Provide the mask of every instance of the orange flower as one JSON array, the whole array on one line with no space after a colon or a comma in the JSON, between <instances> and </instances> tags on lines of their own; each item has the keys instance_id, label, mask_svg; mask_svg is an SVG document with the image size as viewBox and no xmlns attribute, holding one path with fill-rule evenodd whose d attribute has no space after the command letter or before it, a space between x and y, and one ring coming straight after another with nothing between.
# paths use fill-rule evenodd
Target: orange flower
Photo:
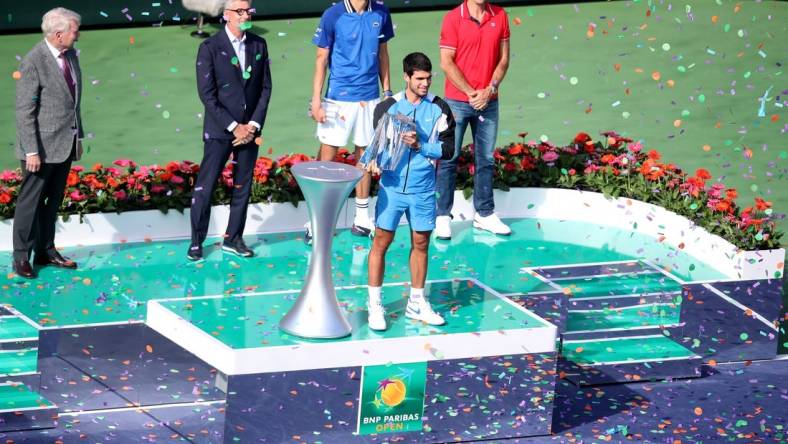
<instances>
[{"instance_id":1,"label":"orange flower","mask_svg":"<svg viewBox=\"0 0 788 444\"><path fill-rule=\"evenodd\" d=\"M74 170L70 171L67 180L67 186L74 186L78 184L79 184L80 180L78 173L77 174Z\"/></svg>"},{"instance_id":2,"label":"orange flower","mask_svg":"<svg viewBox=\"0 0 788 444\"><path fill-rule=\"evenodd\" d=\"M606 154L601 157L601 162L608 164L612 164L615 160L616 158L617 157L612 154Z\"/></svg>"},{"instance_id":3,"label":"orange flower","mask_svg":"<svg viewBox=\"0 0 788 444\"><path fill-rule=\"evenodd\" d=\"M720 200L715 206L715 210L721 212L728 212L733 209L732 208L731 204L729 201L725 200Z\"/></svg>"},{"instance_id":4,"label":"orange flower","mask_svg":"<svg viewBox=\"0 0 788 444\"><path fill-rule=\"evenodd\" d=\"M650 150L647 154L648 158L657 161L655 160L659 160L661 157L661 156L659 152L655 150Z\"/></svg>"},{"instance_id":5,"label":"orange flower","mask_svg":"<svg viewBox=\"0 0 788 444\"><path fill-rule=\"evenodd\" d=\"M518 155L522 153L524 149L524 148L522 144L516 144L509 148L508 153L511 155Z\"/></svg>"},{"instance_id":6,"label":"orange flower","mask_svg":"<svg viewBox=\"0 0 788 444\"><path fill-rule=\"evenodd\" d=\"M738 197L737 190L734 188L730 188L725 191L726 195L726 198L729 200L734 200Z\"/></svg>"}]
</instances>

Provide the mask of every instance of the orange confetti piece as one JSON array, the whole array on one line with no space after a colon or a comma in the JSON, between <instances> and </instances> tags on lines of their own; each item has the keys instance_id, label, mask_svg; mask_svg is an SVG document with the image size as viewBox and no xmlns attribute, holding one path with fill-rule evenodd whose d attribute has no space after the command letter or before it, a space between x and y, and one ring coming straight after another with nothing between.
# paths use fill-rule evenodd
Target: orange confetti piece
<instances>
[{"instance_id":1,"label":"orange confetti piece","mask_svg":"<svg viewBox=\"0 0 788 444\"><path fill-rule=\"evenodd\" d=\"M661 73L659 71L656 71L652 72L651 76L654 81L659 81L661 77Z\"/></svg>"},{"instance_id":2,"label":"orange confetti piece","mask_svg":"<svg viewBox=\"0 0 788 444\"><path fill-rule=\"evenodd\" d=\"M671 88L672 88L676 85L675 84L674 80L670 79L666 81L667 86Z\"/></svg>"},{"instance_id":3,"label":"orange confetti piece","mask_svg":"<svg viewBox=\"0 0 788 444\"><path fill-rule=\"evenodd\" d=\"M257 146L260 146L262 143L262 137L259 137L259 136L255 138L255 141L254 141Z\"/></svg>"},{"instance_id":4,"label":"orange confetti piece","mask_svg":"<svg viewBox=\"0 0 788 444\"><path fill-rule=\"evenodd\" d=\"M618 72L620 72L621 68L621 64L617 63L615 64L614 65L614 69Z\"/></svg>"},{"instance_id":5,"label":"orange confetti piece","mask_svg":"<svg viewBox=\"0 0 788 444\"><path fill-rule=\"evenodd\" d=\"M135 38L134 36L130 36L129 41L129 42L131 45L135 44Z\"/></svg>"},{"instance_id":6,"label":"orange confetti piece","mask_svg":"<svg viewBox=\"0 0 788 444\"><path fill-rule=\"evenodd\" d=\"M779 119L779 115L775 114L771 116L770 120L773 122L777 122Z\"/></svg>"},{"instance_id":7,"label":"orange confetti piece","mask_svg":"<svg viewBox=\"0 0 788 444\"><path fill-rule=\"evenodd\" d=\"M699 416L703 414L703 411L701 407L695 407L694 410L694 414L697 416Z\"/></svg>"},{"instance_id":8,"label":"orange confetti piece","mask_svg":"<svg viewBox=\"0 0 788 444\"><path fill-rule=\"evenodd\" d=\"M706 144L707 145L703 145L702 150L708 152L712 150L710 149L712 149L710 145Z\"/></svg>"},{"instance_id":9,"label":"orange confetti piece","mask_svg":"<svg viewBox=\"0 0 788 444\"><path fill-rule=\"evenodd\" d=\"M584 347L577 347L575 350L576 353L582 353L584 349L582 348Z\"/></svg>"},{"instance_id":10,"label":"orange confetti piece","mask_svg":"<svg viewBox=\"0 0 788 444\"><path fill-rule=\"evenodd\" d=\"M713 24L716 24L718 21L719 17L715 15L711 17L711 20Z\"/></svg>"},{"instance_id":11,"label":"orange confetti piece","mask_svg":"<svg viewBox=\"0 0 788 444\"><path fill-rule=\"evenodd\" d=\"M14 71L12 74L12 78L17 81L21 79L22 75L20 71Z\"/></svg>"},{"instance_id":12,"label":"orange confetti piece","mask_svg":"<svg viewBox=\"0 0 788 444\"><path fill-rule=\"evenodd\" d=\"M518 26L522 24L522 20L518 17L515 17L513 21L516 26Z\"/></svg>"},{"instance_id":13,"label":"orange confetti piece","mask_svg":"<svg viewBox=\"0 0 788 444\"><path fill-rule=\"evenodd\" d=\"M148 353L152 353L153 351L153 347L151 345L147 345L146 344L145 349Z\"/></svg>"},{"instance_id":14,"label":"orange confetti piece","mask_svg":"<svg viewBox=\"0 0 788 444\"><path fill-rule=\"evenodd\" d=\"M84 278L82 281L83 284L86 285L90 285L92 284L92 280L89 278Z\"/></svg>"},{"instance_id":15,"label":"orange confetti piece","mask_svg":"<svg viewBox=\"0 0 788 444\"><path fill-rule=\"evenodd\" d=\"M681 119L677 119L673 121L673 126L677 128L681 126L682 125L682 121Z\"/></svg>"},{"instance_id":16,"label":"orange confetti piece","mask_svg":"<svg viewBox=\"0 0 788 444\"><path fill-rule=\"evenodd\" d=\"M708 362L708 365L713 367L717 365L717 364L716 360L712 359L711 358Z\"/></svg>"}]
</instances>

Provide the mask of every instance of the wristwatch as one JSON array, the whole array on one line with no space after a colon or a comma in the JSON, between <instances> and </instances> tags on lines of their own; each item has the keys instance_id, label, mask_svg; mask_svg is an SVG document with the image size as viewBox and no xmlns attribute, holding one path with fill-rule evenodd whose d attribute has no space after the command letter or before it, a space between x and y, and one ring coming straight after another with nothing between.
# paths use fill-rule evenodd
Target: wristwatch
<instances>
[{"instance_id":1,"label":"wristwatch","mask_svg":"<svg viewBox=\"0 0 788 444\"><path fill-rule=\"evenodd\" d=\"M492 96L493 95L497 94L498 90L498 89L495 84L490 84L489 87L491 91Z\"/></svg>"}]
</instances>

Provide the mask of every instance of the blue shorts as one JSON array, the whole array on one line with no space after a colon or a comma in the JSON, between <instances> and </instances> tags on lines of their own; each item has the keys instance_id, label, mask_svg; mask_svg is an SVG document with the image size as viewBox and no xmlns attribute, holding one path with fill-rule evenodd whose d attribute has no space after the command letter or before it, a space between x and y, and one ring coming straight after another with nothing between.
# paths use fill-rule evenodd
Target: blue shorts
<instances>
[{"instance_id":1,"label":"blue shorts","mask_svg":"<svg viewBox=\"0 0 788 444\"><path fill-rule=\"evenodd\" d=\"M389 190L381 186L379 190L376 208L375 225L379 228L389 231L395 231L403 214L405 214L412 231L431 231L435 228L436 212L436 200L434 192L429 192L406 194Z\"/></svg>"}]
</instances>

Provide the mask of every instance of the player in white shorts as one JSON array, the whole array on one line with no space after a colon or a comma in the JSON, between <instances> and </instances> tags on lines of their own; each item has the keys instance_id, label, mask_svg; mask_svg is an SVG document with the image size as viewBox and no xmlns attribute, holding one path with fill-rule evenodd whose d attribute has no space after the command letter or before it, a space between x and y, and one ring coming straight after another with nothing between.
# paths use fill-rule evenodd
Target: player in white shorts
<instances>
[{"instance_id":1,"label":"player in white shorts","mask_svg":"<svg viewBox=\"0 0 788 444\"><path fill-rule=\"evenodd\" d=\"M310 114L317 123L317 137L321 144L318 160L333 161L339 148L351 142L355 145L355 159L360 159L364 149L371 141L373 136L373 112L380 99L379 81L386 96L391 96L390 85L389 58L386 42L394 36L390 12L381 2L366 0L346 0L336 3L324 11L313 39L317 49ZM370 236L373 226L368 210L369 204L370 178L367 172L356 187L356 211L351 232L357 236ZM306 242L311 244L311 233L307 222ZM323 85L330 71L324 100L322 96Z\"/></svg>"}]
</instances>

